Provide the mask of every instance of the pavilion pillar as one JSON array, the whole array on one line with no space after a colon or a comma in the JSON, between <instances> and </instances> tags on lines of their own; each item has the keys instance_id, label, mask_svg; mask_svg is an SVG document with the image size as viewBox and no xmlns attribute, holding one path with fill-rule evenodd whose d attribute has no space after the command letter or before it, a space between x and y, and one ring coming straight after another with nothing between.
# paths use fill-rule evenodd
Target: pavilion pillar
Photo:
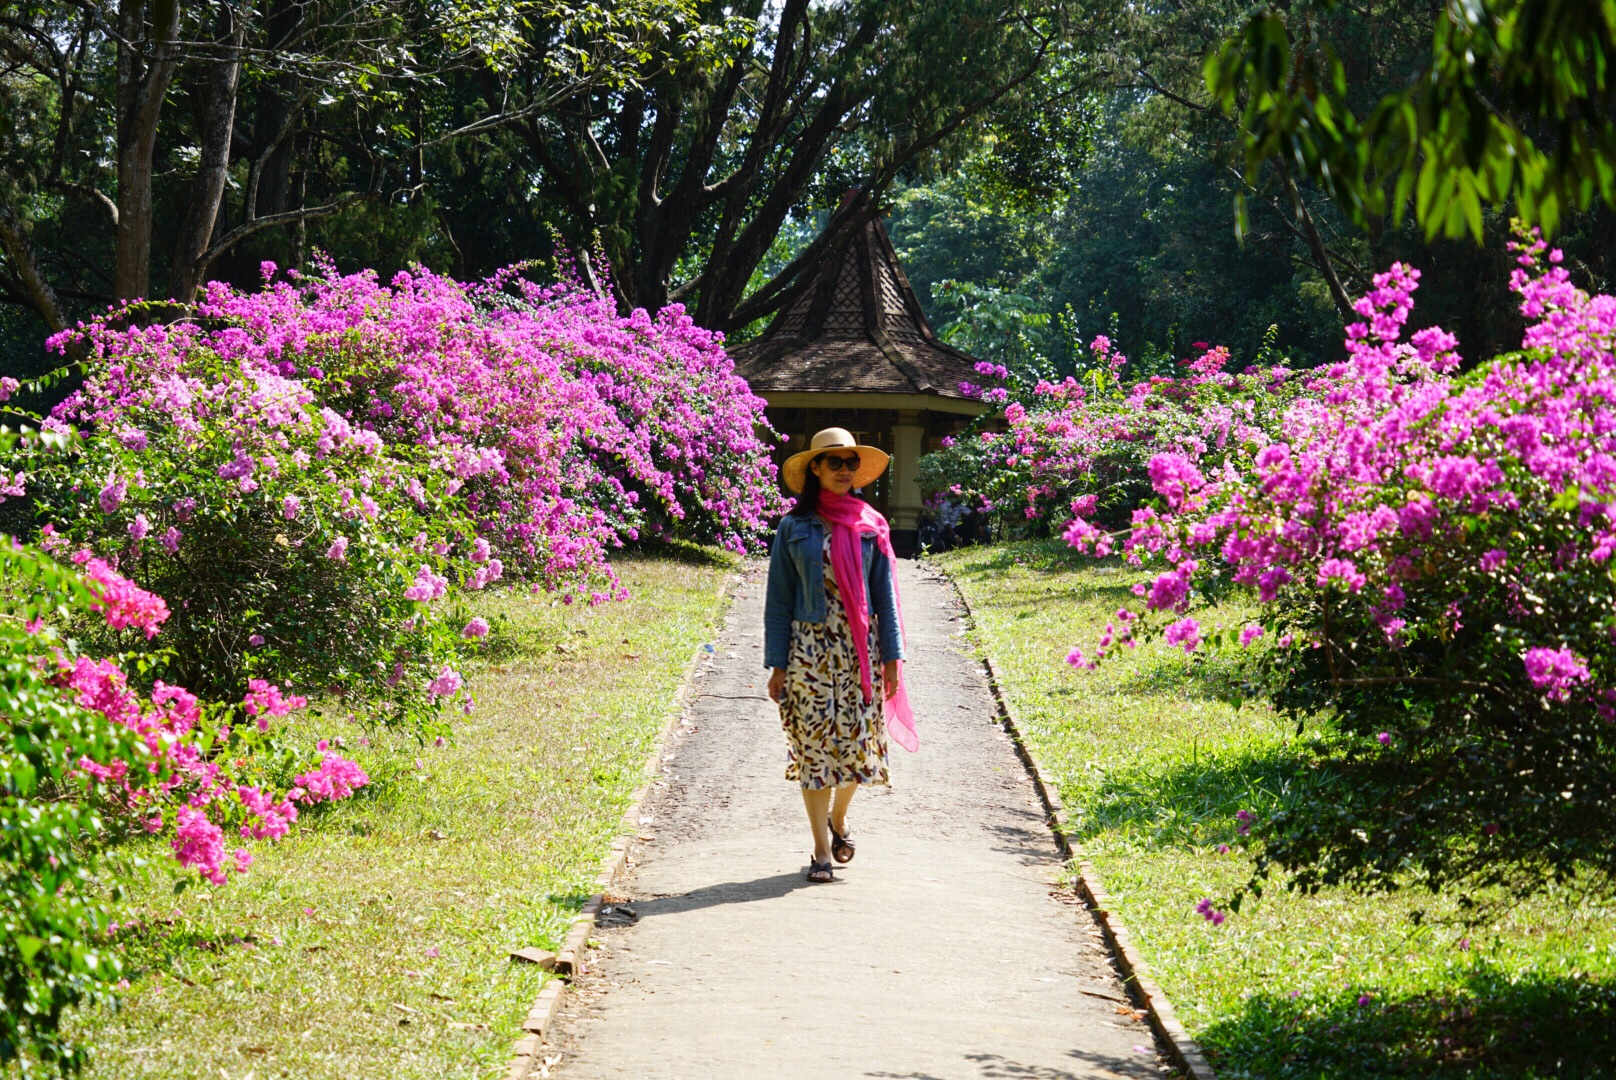
<instances>
[{"instance_id":1,"label":"pavilion pillar","mask_svg":"<svg viewBox=\"0 0 1616 1080\"><path fill-rule=\"evenodd\" d=\"M915 555L919 546L919 518L923 505L918 480L918 463L923 452L925 428L921 425L918 410L899 410L893 430L893 470L889 508L893 542L898 555Z\"/></svg>"}]
</instances>

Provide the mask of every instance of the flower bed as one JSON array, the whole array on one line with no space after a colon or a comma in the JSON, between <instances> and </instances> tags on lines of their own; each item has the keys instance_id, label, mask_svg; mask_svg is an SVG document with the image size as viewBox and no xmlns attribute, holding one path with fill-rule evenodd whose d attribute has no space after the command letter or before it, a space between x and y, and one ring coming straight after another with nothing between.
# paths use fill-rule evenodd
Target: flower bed
<instances>
[{"instance_id":1,"label":"flower bed","mask_svg":"<svg viewBox=\"0 0 1616 1080\"><path fill-rule=\"evenodd\" d=\"M1023 384L1002 366L983 363L977 368L984 377L1004 384L990 388L962 383L962 391L1003 406L1007 430L974 429L921 460L920 483L932 507L950 506L993 517L1008 536L1046 536L1076 515L1115 525L1126 523L1132 511L1152 495L1146 464L1161 451L1181 454L1209 469L1246 447L1268 442L1290 403L1305 393L1312 382L1278 365L1256 363L1237 374L1225 370L1231 361L1228 349L1204 345L1197 356L1183 362L1181 376L1128 376L1132 366L1102 335L1092 342L1090 362L1080 377Z\"/></svg>"},{"instance_id":2,"label":"flower bed","mask_svg":"<svg viewBox=\"0 0 1616 1080\"><path fill-rule=\"evenodd\" d=\"M118 950L104 941L115 896L137 868L117 845L143 831L165 837L179 866L221 886L253 861L245 842L283 837L304 807L347 798L371 778L317 731L338 724L444 746L449 703L469 713L475 702L460 669L470 655L501 646L502 628L467 607L482 589L510 582L592 604L627 598L608 556L632 539L694 539L746 552L783 506L772 479L761 403L734 374L719 337L695 327L679 308L625 316L570 283L540 287L509 272L470 286L418 270L381 285L372 274L277 277L266 263L264 290L247 295L215 283L191 319L155 324L140 303L53 338L51 346L89 356L87 380L18 449L19 468L0 476L0 498L32 497L39 543L2 559L8 730L0 825L9 846L0 965L7 1017L0 1029L0 1066L20 1056L71 1067L82 1050L58 1034L63 1012L118 978ZM0 402L20 388L0 380Z\"/></svg>"},{"instance_id":3,"label":"flower bed","mask_svg":"<svg viewBox=\"0 0 1616 1080\"><path fill-rule=\"evenodd\" d=\"M1520 265L1511 283L1530 322L1521 349L1460 377L1455 339L1433 327L1401 340L1419 273L1397 265L1356 306L1364 320L1347 328L1348 360L1329 369L1318 393L1293 402L1273 440L1230 457L1216 472L1180 453L1157 453L1148 465L1158 504L1137 510L1124 539L1077 519L1066 532L1074 547L1101 553L1118 539L1134 565L1154 564L1154 580L1134 587L1138 602L1118 610L1087 665L1148 632L1192 652L1205 646L1250 650L1250 678L1297 724L1327 713L1335 736L1318 750L1318 782L1300 786L1240 829L1259 856L1252 891L1275 869L1303 891L1343 882L1367 890L1504 886L1523 895L1574 879L1602 891L1616 882L1616 593L1608 564L1616 543L1616 300L1572 287L1557 253L1529 237L1516 245ZM1262 610L1249 627L1210 633L1194 615L1195 605L1235 589L1254 589Z\"/></svg>"},{"instance_id":4,"label":"flower bed","mask_svg":"<svg viewBox=\"0 0 1616 1080\"><path fill-rule=\"evenodd\" d=\"M449 586L475 591L504 577L596 603L623 595L609 564L609 551L641 536L689 538L743 551L760 539L781 501L770 478L761 401L735 375L718 337L693 326L680 308L619 318L606 302L566 284L540 287L508 273L471 287L417 269L383 286L371 274L277 279L266 264L266 289L245 295L215 282L193 321L139 326L121 312L54 339L57 348L76 338L94 355L89 380L47 420L46 428L81 428L71 454L36 452L23 461L52 548L91 550L166 599L175 614L167 641L171 670L200 692L237 698L257 676L429 734L444 698L470 703L452 663L469 630Z\"/></svg>"}]
</instances>

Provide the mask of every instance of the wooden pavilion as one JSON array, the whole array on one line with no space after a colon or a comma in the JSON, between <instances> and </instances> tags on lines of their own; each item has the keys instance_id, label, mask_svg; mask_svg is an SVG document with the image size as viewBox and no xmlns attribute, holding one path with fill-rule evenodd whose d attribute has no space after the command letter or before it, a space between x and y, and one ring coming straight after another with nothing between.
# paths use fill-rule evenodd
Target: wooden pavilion
<instances>
[{"instance_id":1,"label":"wooden pavilion","mask_svg":"<svg viewBox=\"0 0 1616 1080\"><path fill-rule=\"evenodd\" d=\"M846 428L861 442L891 453L893 465L878 483L861 494L892 521L894 545L901 555L917 550L921 496L917 481L917 460L990 407L961 393L960 382L980 382L971 357L936 338L879 219L874 219L828 259L799 297L777 315L760 338L730 348L738 372L767 403L767 420L790 440L775 452L777 462L806 448L813 433L831 425Z\"/></svg>"}]
</instances>

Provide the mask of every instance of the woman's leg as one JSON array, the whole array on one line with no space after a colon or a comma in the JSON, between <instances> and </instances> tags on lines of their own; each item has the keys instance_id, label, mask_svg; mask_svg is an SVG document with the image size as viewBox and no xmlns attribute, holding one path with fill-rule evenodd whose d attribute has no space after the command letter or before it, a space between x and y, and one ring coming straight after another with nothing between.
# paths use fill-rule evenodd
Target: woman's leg
<instances>
[{"instance_id":1,"label":"woman's leg","mask_svg":"<svg viewBox=\"0 0 1616 1080\"><path fill-rule=\"evenodd\" d=\"M838 794L840 789L813 789L803 788L802 796L813 834L814 842L813 861L818 863L831 862L831 839L828 824L833 795Z\"/></svg>"},{"instance_id":2,"label":"woman's leg","mask_svg":"<svg viewBox=\"0 0 1616 1080\"><path fill-rule=\"evenodd\" d=\"M834 789L834 797L830 807L830 821L838 833L844 836L849 835L846 823L846 816L851 803L859 785L855 783L847 783Z\"/></svg>"}]
</instances>

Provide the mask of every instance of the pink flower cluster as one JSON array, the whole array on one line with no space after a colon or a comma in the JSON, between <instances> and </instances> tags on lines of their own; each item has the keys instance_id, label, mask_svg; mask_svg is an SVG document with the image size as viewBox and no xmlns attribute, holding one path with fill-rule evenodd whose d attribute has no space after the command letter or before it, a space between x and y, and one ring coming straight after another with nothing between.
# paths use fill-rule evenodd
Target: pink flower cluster
<instances>
[{"instance_id":1,"label":"pink flower cluster","mask_svg":"<svg viewBox=\"0 0 1616 1080\"><path fill-rule=\"evenodd\" d=\"M1520 264L1510 282L1529 321L1521 353L1503 357L1470 377L1458 377L1454 337L1433 326L1402 339L1420 273L1400 264L1375 277L1373 290L1354 306L1362 320L1346 328L1347 359L1307 383L1273 427L1276 438L1256 440L1252 451L1227 456L1218 470L1202 470L1184 451L1157 451L1148 462L1150 482L1166 509L1141 508L1124 537L1114 537L1078 516L1066 531L1072 546L1101 555L1119 538L1132 563L1166 562L1152 584L1135 588L1146 611L1184 612L1192 591L1211 574L1255 589L1261 601L1313 612L1348 603L1385 633L1385 648L1395 653L1417 634L1446 638L1465 628L1467 609L1496 594L1504 598L1482 616L1497 634L1516 635L1524 678L1554 703L1597 702L1602 713L1616 719L1616 695L1594 654L1607 647L1603 622L1585 646L1540 642L1555 618L1542 596L1578 567L1604 568L1616 550L1616 297L1588 295L1572 286L1556 255L1534 236L1517 245ZM1352 657L1321 626L1278 643L1339 651L1338 665L1366 661L1367 651ZM1168 624L1166 640L1190 651L1200 644L1192 619ZM1248 647L1264 630L1252 623L1239 636Z\"/></svg>"},{"instance_id":2,"label":"pink flower cluster","mask_svg":"<svg viewBox=\"0 0 1616 1080\"><path fill-rule=\"evenodd\" d=\"M357 764L328 749L323 739L319 745L321 756L317 769L306 772L294 778L299 789L294 789L294 797L299 801L309 804L346 798L359 788L369 784L369 778Z\"/></svg>"},{"instance_id":3,"label":"pink flower cluster","mask_svg":"<svg viewBox=\"0 0 1616 1080\"><path fill-rule=\"evenodd\" d=\"M451 478L446 494L462 501L482 532L470 584L480 588L512 570L544 587L575 589L595 573L611 576L607 553L639 535L682 535L743 551L755 546L782 505L773 479L761 402L735 374L720 337L696 327L680 307L619 317L610 303L569 282L543 288L506 271L481 284L464 285L420 269L398 274L384 287L372 272L340 276L327 266L323 278L284 279L250 295L213 282L199 311L206 322L123 327L115 315L55 336L50 346L62 350L71 336L89 345L104 365L86 388L57 409L55 417L142 435L158 422L198 432L232 393L196 375L187 358L209 353L250 373L250 400L232 406L242 418L236 451L215 470L241 496L281 474L289 426L318 431L315 459L347 455L376 460L384 447L421 448ZM348 520L378 516L375 492L347 489L335 513ZM102 511L117 514L129 495L130 477L113 474L98 492ZM288 522L310 514L312 491L278 493L276 511ZM348 560L350 536L330 540L326 558ZM429 495L413 480L404 487L425 512ZM391 483L386 469L377 468L375 482ZM491 557L489 541L501 549L503 561Z\"/></svg>"},{"instance_id":4,"label":"pink flower cluster","mask_svg":"<svg viewBox=\"0 0 1616 1080\"><path fill-rule=\"evenodd\" d=\"M363 401L364 426L385 441L436 447L459 482L469 508L525 575L558 585L605 568L607 551L642 532L681 533L746 551L780 507L769 470L768 448L756 438L763 423L762 402L738 379L718 337L700 329L675 305L653 318L641 310L620 318L609 303L570 283L542 288L505 271L482 285L467 286L420 269L398 275L384 288L371 273L282 283L250 296L212 285L203 312L235 325L224 345L285 379L309 374L307 357L336 342L388 362L348 382ZM324 375L331 379L336 361L325 361Z\"/></svg>"},{"instance_id":5,"label":"pink flower cluster","mask_svg":"<svg viewBox=\"0 0 1616 1080\"><path fill-rule=\"evenodd\" d=\"M298 695L283 695L278 687L261 679L250 679L248 692L243 699L244 710L249 717L255 718L259 729L263 731L268 729L270 717L285 715L307 704L306 698Z\"/></svg>"},{"instance_id":6,"label":"pink flower cluster","mask_svg":"<svg viewBox=\"0 0 1616 1080\"><path fill-rule=\"evenodd\" d=\"M1542 690L1553 700L1564 701L1569 698L1573 685L1591 680L1591 674L1585 661L1567 647L1555 648L1537 647L1526 650L1522 658L1526 675L1533 685Z\"/></svg>"},{"instance_id":7,"label":"pink flower cluster","mask_svg":"<svg viewBox=\"0 0 1616 1080\"><path fill-rule=\"evenodd\" d=\"M1288 380L1280 369L1250 368L1236 377L1221 370L1230 361L1227 348L1208 348L1183 378L1153 377L1123 383L1127 360L1102 334L1091 343L1093 363L1082 381L1074 377L1017 388L1004 413L1009 430L947 445L923 467L922 482L934 499L1013 519L1010 530L1041 533L1073 516L1068 539L1085 540L1107 553L1112 545L1094 520L1121 520L1160 483L1179 506L1229 459L1249 445L1264 445L1279 434L1285 406L1305 388ZM974 384L965 391L988 400Z\"/></svg>"},{"instance_id":8,"label":"pink flower cluster","mask_svg":"<svg viewBox=\"0 0 1616 1080\"><path fill-rule=\"evenodd\" d=\"M245 849L226 850L223 821L238 820L242 838L266 839L283 835L298 815L289 797L276 798L255 787L237 782L226 769L229 760L214 752L205 732L203 704L187 690L157 680L148 698L131 689L125 674L112 660L68 656L59 650L37 660L55 687L78 707L131 734L139 751L132 759L111 755L81 757L74 765L78 773L107 785L123 812L140 821L147 832L157 833L170 821L174 831L170 844L178 863L220 886L227 881L227 871L244 872L253 859ZM87 559L83 568L95 607L114 629L132 625L154 632L166 611L160 600L130 584L97 559ZM254 679L242 706L264 726L269 716L282 715L304 704L303 698L283 695L276 685ZM368 781L362 772L326 758L315 788L322 798L342 798Z\"/></svg>"},{"instance_id":9,"label":"pink flower cluster","mask_svg":"<svg viewBox=\"0 0 1616 1080\"><path fill-rule=\"evenodd\" d=\"M109 627L120 630L130 626L143 630L148 640L155 636L160 626L170 615L166 602L161 597L140 588L119 574L105 560L82 556L83 572L89 581L93 598L92 607L103 615Z\"/></svg>"}]
</instances>

